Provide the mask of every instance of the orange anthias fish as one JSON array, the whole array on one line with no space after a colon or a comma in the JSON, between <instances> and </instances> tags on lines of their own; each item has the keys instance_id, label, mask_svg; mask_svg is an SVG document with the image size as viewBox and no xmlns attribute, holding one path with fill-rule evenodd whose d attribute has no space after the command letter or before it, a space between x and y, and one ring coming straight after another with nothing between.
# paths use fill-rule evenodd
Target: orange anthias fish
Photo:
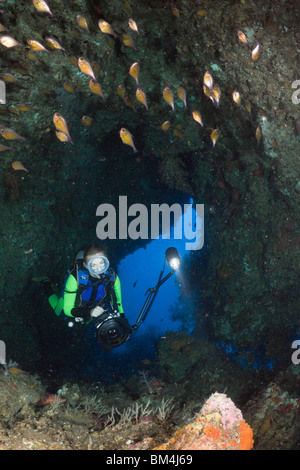
<instances>
[{"instance_id":1,"label":"orange anthias fish","mask_svg":"<svg viewBox=\"0 0 300 470\"><path fill-rule=\"evenodd\" d=\"M77 66L78 61L77 60L75 56L69 56L69 58L68 58L70 63L75 66Z\"/></svg>"},{"instance_id":2,"label":"orange anthias fish","mask_svg":"<svg viewBox=\"0 0 300 470\"><path fill-rule=\"evenodd\" d=\"M18 46L23 47L20 43L13 38L5 35L0 37L0 43L7 48L17 47Z\"/></svg>"},{"instance_id":3,"label":"orange anthias fish","mask_svg":"<svg viewBox=\"0 0 300 470\"><path fill-rule=\"evenodd\" d=\"M125 85L120 85L122 84L118 85L117 90L118 95L124 100L126 95L126 90L124 86Z\"/></svg>"},{"instance_id":4,"label":"orange anthias fish","mask_svg":"<svg viewBox=\"0 0 300 470\"><path fill-rule=\"evenodd\" d=\"M245 106L246 110L250 113L248 114L251 114L251 104L248 100L245 104Z\"/></svg>"},{"instance_id":5,"label":"orange anthias fish","mask_svg":"<svg viewBox=\"0 0 300 470\"><path fill-rule=\"evenodd\" d=\"M136 51L137 49L131 37L127 34L123 34L122 36L122 40L124 44L125 45L132 48Z\"/></svg>"},{"instance_id":6,"label":"orange anthias fish","mask_svg":"<svg viewBox=\"0 0 300 470\"><path fill-rule=\"evenodd\" d=\"M96 80L94 72L89 62L81 57L79 57L78 60L78 66L82 73L84 73L90 76L95 80Z\"/></svg>"},{"instance_id":7,"label":"orange anthias fish","mask_svg":"<svg viewBox=\"0 0 300 470\"><path fill-rule=\"evenodd\" d=\"M92 119L88 116L84 115L81 120L83 125L84 126L86 127L91 126L92 122Z\"/></svg>"},{"instance_id":8,"label":"orange anthias fish","mask_svg":"<svg viewBox=\"0 0 300 470\"><path fill-rule=\"evenodd\" d=\"M204 75L203 82L203 84L211 90L212 90L213 86L213 79L211 75L207 70Z\"/></svg>"},{"instance_id":9,"label":"orange anthias fish","mask_svg":"<svg viewBox=\"0 0 300 470\"><path fill-rule=\"evenodd\" d=\"M97 80L91 79L89 83L89 87L92 92L93 93L98 95L102 97L103 101L105 102L106 100L103 93L101 86L98 82Z\"/></svg>"},{"instance_id":10,"label":"orange anthias fish","mask_svg":"<svg viewBox=\"0 0 300 470\"><path fill-rule=\"evenodd\" d=\"M204 83L203 85L203 91L204 93L208 98L212 99L211 96L211 91Z\"/></svg>"},{"instance_id":11,"label":"orange anthias fish","mask_svg":"<svg viewBox=\"0 0 300 470\"><path fill-rule=\"evenodd\" d=\"M256 135L257 144L259 145L262 135L262 131L260 127L257 127L256 132L255 136ZM1 134L1 130L0 132Z\"/></svg>"},{"instance_id":12,"label":"orange anthias fish","mask_svg":"<svg viewBox=\"0 0 300 470\"><path fill-rule=\"evenodd\" d=\"M64 82L63 86L66 91L70 93L75 94L75 89L72 84L68 83L69 82Z\"/></svg>"},{"instance_id":13,"label":"orange anthias fish","mask_svg":"<svg viewBox=\"0 0 300 470\"><path fill-rule=\"evenodd\" d=\"M186 100L186 93L185 89L181 86L179 86L177 90L177 95L180 100L184 103L185 108L187 107Z\"/></svg>"},{"instance_id":14,"label":"orange anthias fish","mask_svg":"<svg viewBox=\"0 0 300 470\"><path fill-rule=\"evenodd\" d=\"M137 86L139 86L139 82L138 77L139 77L140 67L138 63L139 62L134 62L130 68L129 73L136 81Z\"/></svg>"},{"instance_id":15,"label":"orange anthias fish","mask_svg":"<svg viewBox=\"0 0 300 470\"><path fill-rule=\"evenodd\" d=\"M174 101L174 96L172 91L169 87L165 87L163 91L163 97L166 102L172 107L173 112L175 112Z\"/></svg>"},{"instance_id":16,"label":"orange anthias fish","mask_svg":"<svg viewBox=\"0 0 300 470\"><path fill-rule=\"evenodd\" d=\"M173 132L173 133L175 136L180 138L181 139L183 138L183 134L181 128L181 126L176 126L176 127Z\"/></svg>"},{"instance_id":17,"label":"orange anthias fish","mask_svg":"<svg viewBox=\"0 0 300 470\"><path fill-rule=\"evenodd\" d=\"M132 10L132 9L129 2L126 0L123 2L123 4L125 9L131 12Z\"/></svg>"},{"instance_id":18,"label":"orange anthias fish","mask_svg":"<svg viewBox=\"0 0 300 470\"><path fill-rule=\"evenodd\" d=\"M131 18L130 18L128 22L130 28L134 31L139 35L139 32L138 27L135 21Z\"/></svg>"},{"instance_id":19,"label":"orange anthias fish","mask_svg":"<svg viewBox=\"0 0 300 470\"><path fill-rule=\"evenodd\" d=\"M88 26L86 19L82 16L81 15L77 15L76 20L77 20L77 24L83 29L89 33L90 32Z\"/></svg>"},{"instance_id":20,"label":"orange anthias fish","mask_svg":"<svg viewBox=\"0 0 300 470\"><path fill-rule=\"evenodd\" d=\"M63 131L57 130L56 131L56 135L58 139L62 142L69 142L73 144L74 144L69 134L64 133Z\"/></svg>"},{"instance_id":21,"label":"orange anthias fish","mask_svg":"<svg viewBox=\"0 0 300 470\"><path fill-rule=\"evenodd\" d=\"M238 33L238 38L240 41L241 42L245 44L248 44L247 38L245 34L246 33L241 32L243 31L238 30L237 35Z\"/></svg>"},{"instance_id":22,"label":"orange anthias fish","mask_svg":"<svg viewBox=\"0 0 300 470\"><path fill-rule=\"evenodd\" d=\"M146 95L142 90L143 89L139 88L136 91L136 96L137 100L145 106L148 111L149 109L147 104L147 100Z\"/></svg>"},{"instance_id":23,"label":"orange anthias fish","mask_svg":"<svg viewBox=\"0 0 300 470\"><path fill-rule=\"evenodd\" d=\"M187 107L186 100L186 93L185 89L181 86L179 86L177 90L177 95L179 99L183 102L185 107Z\"/></svg>"},{"instance_id":24,"label":"orange anthias fish","mask_svg":"<svg viewBox=\"0 0 300 470\"><path fill-rule=\"evenodd\" d=\"M172 13L175 17L180 18L180 13L178 9L179 8L177 8L173 5L171 5L171 7Z\"/></svg>"},{"instance_id":25,"label":"orange anthias fish","mask_svg":"<svg viewBox=\"0 0 300 470\"><path fill-rule=\"evenodd\" d=\"M133 101L126 95L124 99L124 101L125 105L129 107L134 111L135 111L135 107Z\"/></svg>"},{"instance_id":26,"label":"orange anthias fish","mask_svg":"<svg viewBox=\"0 0 300 470\"><path fill-rule=\"evenodd\" d=\"M0 145L0 152L7 150L12 150L12 149L8 147L1 144Z\"/></svg>"},{"instance_id":27,"label":"orange anthias fish","mask_svg":"<svg viewBox=\"0 0 300 470\"><path fill-rule=\"evenodd\" d=\"M14 367L10 367L9 369L8 367L8 372L11 374L16 375L24 373L22 374L26 373L25 372L18 368Z\"/></svg>"},{"instance_id":28,"label":"orange anthias fish","mask_svg":"<svg viewBox=\"0 0 300 470\"><path fill-rule=\"evenodd\" d=\"M171 125L170 121L166 121L161 125L161 129L164 131L168 131L170 129Z\"/></svg>"},{"instance_id":29,"label":"orange anthias fish","mask_svg":"<svg viewBox=\"0 0 300 470\"><path fill-rule=\"evenodd\" d=\"M17 170L21 170L27 172L28 172L30 171L26 169L20 161L15 161L13 162L12 163L12 168L17 171ZM11 373L15 373L17 372L13 372Z\"/></svg>"},{"instance_id":30,"label":"orange anthias fish","mask_svg":"<svg viewBox=\"0 0 300 470\"><path fill-rule=\"evenodd\" d=\"M6 128L2 128L1 130L0 128L0 133L4 139L5 138L7 140L20 140L25 141L26 139L18 134L17 132L12 129Z\"/></svg>"},{"instance_id":31,"label":"orange anthias fish","mask_svg":"<svg viewBox=\"0 0 300 470\"><path fill-rule=\"evenodd\" d=\"M66 52L66 50L60 45L58 41L57 41L53 38L45 38L45 41L48 46L49 47L54 50L61 50Z\"/></svg>"},{"instance_id":32,"label":"orange anthias fish","mask_svg":"<svg viewBox=\"0 0 300 470\"><path fill-rule=\"evenodd\" d=\"M212 101L212 103L218 107L220 99L221 93L220 89L218 85L214 85L212 89L211 89L205 84L203 84L203 91L206 96Z\"/></svg>"},{"instance_id":33,"label":"orange anthias fish","mask_svg":"<svg viewBox=\"0 0 300 470\"><path fill-rule=\"evenodd\" d=\"M203 128L203 123L201 115L199 111L195 110L192 112L193 118L196 122L198 122Z\"/></svg>"},{"instance_id":34,"label":"orange anthias fish","mask_svg":"<svg viewBox=\"0 0 300 470\"><path fill-rule=\"evenodd\" d=\"M221 93L221 92L220 88L218 84L215 84L211 92L211 98L214 104L218 107L220 103Z\"/></svg>"},{"instance_id":35,"label":"orange anthias fish","mask_svg":"<svg viewBox=\"0 0 300 470\"><path fill-rule=\"evenodd\" d=\"M94 73L98 75L100 72L100 68L98 64L94 61L92 62L92 66Z\"/></svg>"},{"instance_id":36,"label":"orange anthias fish","mask_svg":"<svg viewBox=\"0 0 300 470\"><path fill-rule=\"evenodd\" d=\"M251 54L252 56L252 61L255 62L259 59L260 55L260 43L258 43L256 47L253 49Z\"/></svg>"},{"instance_id":37,"label":"orange anthias fish","mask_svg":"<svg viewBox=\"0 0 300 470\"><path fill-rule=\"evenodd\" d=\"M41 0L32 0L32 3L37 10L41 12L45 12L49 13L52 18L53 14L50 9L46 2L47 1Z\"/></svg>"},{"instance_id":38,"label":"orange anthias fish","mask_svg":"<svg viewBox=\"0 0 300 470\"><path fill-rule=\"evenodd\" d=\"M36 63L37 64L41 63L40 62L37 57L35 53L31 50L27 52L27 58L32 61Z\"/></svg>"},{"instance_id":39,"label":"orange anthias fish","mask_svg":"<svg viewBox=\"0 0 300 470\"><path fill-rule=\"evenodd\" d=\"M123 143L132 147L134 152L134 153L138 152L134 144L132 135L126 128L122 128L120 131L120 136Z\"/></svg>"},{"instance_id":40,"label":"orange anthias fish","mask_svg":"<svg viewBox=\"0 0 300 470\"><path fill-rule=\"evenodd\" d=\"M57 131L61 131L68 136L69 136L69 132L68 127L66 121L61 114L57 113L55 113L53 117L53 122L55 126Z\"/></svg>"},{"instance_id":41,"label":"orange anthias fish","mask_svg":"<svg viewBox=\"0 0 300 470\"><path fill-rule=\"evenodd\" d=\"M214 129L211 134L210 136L213 143L213 147L215 147L215 145L219 137L219 133L217 129Z\"/></svg>"},{"instance_id":42,"label":"orange anthias fish","mask_svg":"<svg viewBox=\"0 0 300 470\"><path fill-rule=\"evenodd\" d=\"M20 81L16 78L16 77L8 73L5 73L1 74L2 79L6 82L8 83L12 83Z\"/></svg>"},{"instance_id":43,"label":"orange anthias fish","mask_svg":"<svg viewBox=\"0 0 300 470\"><path fill-rule=\"evenodd\" d=\"M27 42L31 49L35 51L42 51L49 52L41 43L35 40L27 40Z\"/></svg>"},{"instance_id":44,"label":"orange anthias fish","mask_svg":"<svg viewBox=\"0 0 300 470\"><path fill-rule=\"evenodd\" d=\"M101 31L105 34L107 34L111 35L116 38L117 36L110 24L108 23L104 20L99 20L98 25Z\"/></svg>"},{"instance_id":45,"label":"orange anthias fish","mask_svg":"<svg viewBox=\"0 0 300 470\"><path fill-rule=\"evenodd\" d=\"M234 90L232 94L233 101L239 106L241 105L241 98L240 93L236 90Z\"/></svg>"},{"instance_id":46,"label":"orange anthias fish","mask_svg":"<svg viewBox=\"0 0 300 470\"><path fill-rule=\"evenodd\" d=\"M17 104L16 107L19 111L26 112L33 109L33 108L28 105L24 104Z\"/></svg>"}]
</instances>

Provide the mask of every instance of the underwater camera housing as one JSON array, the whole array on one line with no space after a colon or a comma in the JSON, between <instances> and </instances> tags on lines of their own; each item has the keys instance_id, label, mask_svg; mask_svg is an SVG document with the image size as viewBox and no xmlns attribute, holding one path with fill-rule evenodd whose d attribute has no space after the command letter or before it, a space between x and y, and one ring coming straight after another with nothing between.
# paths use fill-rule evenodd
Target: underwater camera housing
<instances>
[{"instance_id":1,"label":"underwater camera housing","mask_svg":"<svg viewBox=\"0 0 300 470\"><path fill-rule=\"evenodd\" d=\"M97 330L97 340L101 348L106 351L110 351L114 348L119 346L128 340L132 331L129 324L127 319L123 316L118 313L103 313L97 320L95 325Z\"/></svg>"}]
</instances>

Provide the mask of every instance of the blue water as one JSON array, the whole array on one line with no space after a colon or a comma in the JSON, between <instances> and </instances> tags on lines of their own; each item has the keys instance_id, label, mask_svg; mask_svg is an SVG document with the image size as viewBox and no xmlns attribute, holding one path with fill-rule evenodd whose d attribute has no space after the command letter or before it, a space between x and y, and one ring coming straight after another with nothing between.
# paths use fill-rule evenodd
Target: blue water
<instances>
[{"instance_id":1,"label":"blue water","mask_svg":"<svg viewBox=\"0 0 300 470\"><path fill-rule=\"evenodd\" d=\"M190 251L186 250L186 243L189 241L185 236L184 230L182 230L182 239L174 239L174 234L178 225L183 225L183 218L192 216L186 213L175 225L175 231L171 230L170 239L164 239L165 234L161 234L158 238L153 240L144 248L139 249L122 260L117 268L118 274L121 280L122 290L122 301L125 314L131 326L135 323L147 297L145 294L148 289L156 286L160 273L164 266L165 254L166 250L170 247L175 247L180 255L183 269L185 260L190 255ZM181 330L183 325L181 321L174 321L172 318L172 310L178 307L178 302L184 280L184 275L180 267L159 289L156 297L147 317L140 327L135 336L153 334L158 336L162 336L168 331L177 331ZM171 270L166 262L163 277L168 274ZM123 347L130 347L130 343L126 343ZM195 210L192 209L194 219L196 216ZM200 222L197 220L198 228Z\"/></svg>"},{"instance_id":2,"label":"blue water","mask_svg":"<svg viewBox=\"0 0 300 470\"><path fill-rule=\"evenodd\" d=\"M230 356L232 361L237 361L243 369L248 369L250 368L257 369L265 368L271 371L274 367L274 360L267 359L264 351L259 354L250 349L243 351L239 350L238 348L231 344L226 344L220 341L215 344L224 349L225 353ZM250 365L247 353L253 354L254 360Z\"/></svg>"}]
</instances>

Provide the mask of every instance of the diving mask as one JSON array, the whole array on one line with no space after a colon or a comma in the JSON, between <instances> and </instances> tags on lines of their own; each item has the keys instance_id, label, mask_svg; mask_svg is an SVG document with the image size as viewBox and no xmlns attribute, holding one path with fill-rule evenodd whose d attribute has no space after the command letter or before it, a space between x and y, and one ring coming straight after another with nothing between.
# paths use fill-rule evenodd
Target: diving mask
<instances>
[{"instance_id":1,"label":"diving mask","mask_svg":"<svg viewBox=\"0 0 300 470\"><path fill-rule=\"evenodd\" d=\"M87 268L91 274L95 274L98 275L103 273L106 272L109 266L109 262L107 258L104 256L95 256L97 257L93 257L89 262L88 261Z\"/></svg>"}]
</instances>

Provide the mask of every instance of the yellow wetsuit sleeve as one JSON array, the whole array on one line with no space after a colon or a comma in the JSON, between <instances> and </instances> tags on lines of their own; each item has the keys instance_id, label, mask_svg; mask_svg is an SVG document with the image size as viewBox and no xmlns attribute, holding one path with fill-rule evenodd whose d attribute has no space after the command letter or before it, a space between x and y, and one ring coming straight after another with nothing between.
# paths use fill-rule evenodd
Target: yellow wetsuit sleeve
<instances>
[{"instance_id":1,"label":"yellow wetsuit sleeve","mask_svg":"<svg viewBox=\"0 0 300 470\"><path fill-rule=\"evenodd\" d=\"M124 310L122 304L121 284L119 278L116 274L116 277L114 285L114 290L116 295L118 307L118 309L120 313L124 313Z\"/></svg>"},{"instance_id":2,"label":"yellow wetsuit sleeve","mask_svg":"<svg viewBox=\"0 0 300 470\"><path fill-rule=\"evenodd\" d=\"M63 308L65 315L72 317L71 311L75 306L77 291L78 288L77 281L74 276L70 274L66 282L64 290L63 301Z\"/></svg>"}]
</instances>

